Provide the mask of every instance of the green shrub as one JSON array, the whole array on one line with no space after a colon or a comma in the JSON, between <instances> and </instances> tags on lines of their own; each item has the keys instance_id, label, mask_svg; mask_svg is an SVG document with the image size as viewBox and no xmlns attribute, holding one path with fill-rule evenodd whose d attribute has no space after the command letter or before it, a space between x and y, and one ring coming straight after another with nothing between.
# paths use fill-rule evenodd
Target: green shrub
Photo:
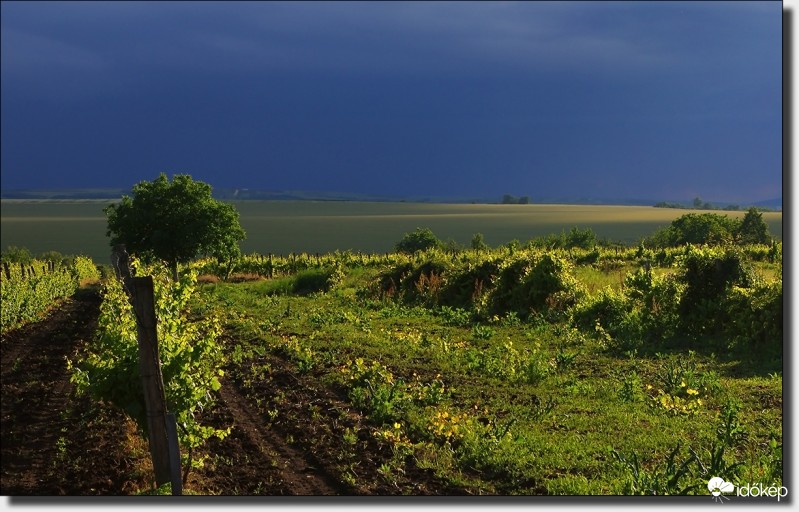
<instances>
[{"instance_id":1,"label":"green shrub","mask_svg":"<svg viewBox=\"0 0 799 512\"><path fill-rule=\"evenodd\" d=\"M555 317L567 311L583 293L571 273L572 266L565 258L549 253L540 254L524 252L504 263L500 268L497 284L490 298L491 314L503 315L512 312L525 319L534 314L543 314Z\"/></svg>"},{"instance_id":2,"label":"green shrub","mask_svg":"<svg viewBox=\"0 0 799 512\"><path fill-rule=\"evenodd\" d=\"M478 261L469 261L449 273L440 296L441 304L453 307L467 309L482 310L486 296L493 288L493 284L496 279L500 269L500 261L495 258Z\"/></svg>"},{"instance_id":3,"label":"green shrub","mask_svg":"<svg viewBox=\"0 0 799 512\"><path fill-rule=\"evenodd\" d=\"M572 324L583 331L590 332L595 330L597 324L607 331L614 331L616 326L621 324L631 308L628 299L622 294L616 292L609 288L605 288L598 293L579 302L571 311Z\"/></svg>"},{"instance_id":4,"label":"green shrub","mask_svg":"<svg viewBox=\"0 0 799 512\"><path fill-rule=\"evenodd\" d=\"M720 334L724 326L731 318L726 308L726 296L731 287L736 286L747 288L752 284L755 278L751 271L747 266L739 250L733 249L702 249L689 246L681 262L681 269L677 278L686 286L680 299L679 312L683 327L688 335L695 337Z\"/></svg>"},{"instance_id":5,"label":"green shrub","mask_svg":"<svg viewBox=\"0 0 799 512\"><path fill-rule=\"evenodd\" d=\"M323 268L311 269L300 271L294 278L292 288L293 293L300 295L307 295L312 293L329 291L342 277L343 273L339 267L333 266L329 266Z\"/></svg>"},{"instance_id":6,"label":"green shrub","mask_svg":"<svg viewBox=\"0 0 799 512\"><path fill-rule=\"evenodd\" d=\"M734 286L730 290L727 303L727 309L729 317L725 331L732 344L741 347L761 347L781 350L783 338L783 294L781 281L774 281L748 288Z\"/></svg>"},{"instance_id":7,"label":"green shrub","mask_svg":"<svg viewBox=\"0 0 799 512\"><path fill-rule=\"evenodd\" d=\"M586 332L595 332L602 336L610 349L624 351L646 347L655 349L673 338L678 329L679 322L678 307L682 286L670 276L658 277L643 268L627 274L622 291L616 292L609 288L604 289L594 296L580 301L571 311L571 321L574 326Z\"/></svg>"},{"instance_id":8,"label":"green shrub","mask_svg":"<svg viewBox=\"0 0 799 512\"><path fill-rule=\"evenodd\" d=\"M414 269L414 263L405 261L398 264L380 273L376 281L379 294L388 298L401 298L401 286L406 277Z\"/></svg>"},{"instance_id":9,"label":"green shrub","mask_svg":"<svg viewBox=\"0 0 799 512\"><path fill-rule=\"evenodd\" d=\"M444 276L449 272L453 265L451 259L434 255L433 257L421 263L410 271L404 278L401 283L401 288L405 301L418 302L430 306L437 305L439 300L439 296L444 284Z\"/></svg>"},{"instance_id":10,"label":"green shrub","mask_svg":"<svg viewBox=\"0 0 799 512\"><path fill-rule=\"evenodd\" d=\"M415 231L407 233L402 238L395 246L395 251L402 253L411 254L439 247L441 247L442 243L429 228L417 228Z\"/></svg>"},{"instance_id":11,"label":"green shrub","mask_svg":"<svg viewBox=\"0 0 799 512\"><path fill-rule=\"evenodd\" d=\"M706 213L689 213L676 219L666 228L662 228L644 240L644 245L648 247L672 247L689 244L702 244L719 245L733 242L738 236L740 221L722 214Z\"/></svg>"}]
</instances>

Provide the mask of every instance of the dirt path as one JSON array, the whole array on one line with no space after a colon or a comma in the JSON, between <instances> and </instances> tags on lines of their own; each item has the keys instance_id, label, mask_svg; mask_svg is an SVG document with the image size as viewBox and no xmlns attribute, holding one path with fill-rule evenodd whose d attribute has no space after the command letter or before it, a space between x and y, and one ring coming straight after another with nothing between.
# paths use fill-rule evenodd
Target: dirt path
<instances>
[{"instance_id":1,"label":"dirt path","mask_svg":"<svg viewBox=\"0 0 799 512\"><path fill-rule=\"evenodd\" d=\"M213 455L207 468L199 472L200 485L213 492L266 495L401 495L464 494L464 490L437 479L430 470L418 469L413 463L403 464L403 469L390 477L380 471L392 456L390 448L377 442L374 435L374 427L334 390L324 386L320 375L298 373L292 365L276 354L268 354L259 362L271 368L268 374L256 380L246 379L246 364L230 367L220 392L220 403L201 420L217 427L234 426L230 436L223 440L212 440L207 451Z\"/></svg>"},{"instance_id":2,"label":"dirt path","mask_svg":"<svg viewBox=\"0 0 799 512\"><path fill-rule=\"evenodd\" d=\"M124 416L85 397L76 397L65 360L74 357L94 335L100 300L95 289L82 289L72 298L64 300L43 320L3 334L0 343L2 358L0 362L2 437L0 479L0 491L5 495L123 494L135 484L125 479L135 461L124 453L130 426Z\"/></svg>"},{"instance_id":3,"label":"dirt path","mask_svg":"<svg viewBox=\"0 0 799 512\"><path fill-rule=\"evenodd\" d=\"M348 494L348 489L341 485L334 476L318 465L308 453L290 444L281 433L269 427L261 416L236 389L231 383L225 382L220 391L220 400L207 418L211 423L218 425L234 425L231 434L223 441L211 440L207 451L212 454L210 471L204 471L200 484L211 492L223 494L271 495L293 495L304 496Z\"/></svg>"}]
</instances>

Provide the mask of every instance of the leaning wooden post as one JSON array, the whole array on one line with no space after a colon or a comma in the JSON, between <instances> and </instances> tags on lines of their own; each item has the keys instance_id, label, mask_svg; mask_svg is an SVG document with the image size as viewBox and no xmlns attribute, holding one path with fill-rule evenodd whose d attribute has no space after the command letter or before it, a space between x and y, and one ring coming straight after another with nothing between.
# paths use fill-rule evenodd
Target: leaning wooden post
<instances>
[{"instance_id":1,"label":"leaning wooden post","mask_svg":"<svg viewBox=\"0 0 799 512\"><path fill-rule=\"evenodd\" d=\"M131 277L127 254L124 245L116 245L112 257L112 262L118 278L122 279L136 316L140 371L144 395L149 445L157 487L172 482L171 473L169 437L167 433L166 400L159 358L153 284L152 276ZM175 488L173 483L172 494L180 494L181 488ZM180 470L179 466L173 469L179 476Z\"/></svg>"}]
</instances>

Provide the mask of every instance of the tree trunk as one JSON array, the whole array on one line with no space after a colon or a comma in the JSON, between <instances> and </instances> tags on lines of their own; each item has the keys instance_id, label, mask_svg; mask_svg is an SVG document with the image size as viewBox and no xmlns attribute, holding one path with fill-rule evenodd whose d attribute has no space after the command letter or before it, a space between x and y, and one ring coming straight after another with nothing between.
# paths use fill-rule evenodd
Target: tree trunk
<instances>
[{"instance_id":1,"label":"tree trunk","mask_svg":"<svg viewBox=\"0 0 799 512\"><path fill-rule=\"evenodd\" d=\"M170 263L173 279L176 283L179 279L178 270L178 261L174 261Z\"/></svg>"}]
</instances>

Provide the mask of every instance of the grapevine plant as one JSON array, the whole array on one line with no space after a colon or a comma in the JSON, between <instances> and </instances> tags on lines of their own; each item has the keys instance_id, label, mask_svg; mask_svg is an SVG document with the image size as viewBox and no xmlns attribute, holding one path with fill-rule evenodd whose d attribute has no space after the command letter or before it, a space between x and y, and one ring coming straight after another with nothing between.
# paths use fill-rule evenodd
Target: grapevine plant
<instances>
[{"instance_id":1,"label":"grapevine plant","mask_svg":"<svg viewBox=\"0 0 799 512\"><path fill-rule=\"evenodd\" d=\"M159 353L168 411L174 413L179 427L178 436L184 453L190 453L214 435L223 439L231 430L201 425L195 417L196 412L210 405L214 399L213 392L220 388L219 377L223 376L223 351L218 339L222 329L218 317L211 316L198 321L189 321L187 314L190 300L196 285L197 273L187 269L176 282L170 279L168 269L163 265L145 266L133 258L132 263L136 275L153 275ZM144 398L139 370L139 358L135 315L120 280L112 279L105 282L96 338L87 356L78 364L70 363L73 381L81 392L88 392L96 399L108 402L122 409L135 421L140 432L146 437L148 433ZM192 464L201 465L201 459Z\"/></svg>"}]
</instances>

